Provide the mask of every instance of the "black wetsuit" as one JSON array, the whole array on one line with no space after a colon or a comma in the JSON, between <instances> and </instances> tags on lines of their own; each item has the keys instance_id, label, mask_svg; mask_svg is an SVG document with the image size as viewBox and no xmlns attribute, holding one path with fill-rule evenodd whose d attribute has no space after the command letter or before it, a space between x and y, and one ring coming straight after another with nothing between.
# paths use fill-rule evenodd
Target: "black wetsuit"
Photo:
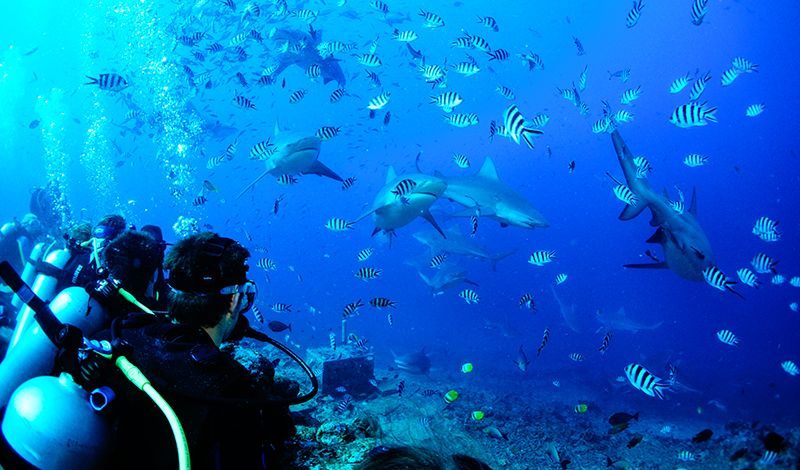
<instances>
[{"instance_id":1,"label":"black wetsuit","mask_svg":"<svg viewBox=\"0 0 800 470\"><path fill-rule=\"evenodd\" d=\"M226 353L218 349L206 332L201 329L156 320L148 316L134 315L124 319L121 337L133 348L126 357L140 369L173 408L181 421L189 444L192 467L196 469L215 468L255 469L266 468L285 468L283 443L294 435L295 429L287 405L267 405L263 400L277 393L273 383L274 369L262 370L258 381L245 368ZM134 468L138 469L177 468L177 453L174 439L165 418L144 394L129 383L116 372L113 388L119 396L112 411L115 438L110 468Z\"/></svg>"}]
</instances>

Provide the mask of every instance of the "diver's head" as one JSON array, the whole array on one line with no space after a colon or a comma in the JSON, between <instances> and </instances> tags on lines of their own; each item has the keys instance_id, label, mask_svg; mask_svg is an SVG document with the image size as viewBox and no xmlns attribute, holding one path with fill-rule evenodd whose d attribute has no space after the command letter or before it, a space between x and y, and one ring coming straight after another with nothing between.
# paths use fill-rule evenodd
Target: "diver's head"
<instances>
[{"instance_id":1,"label":"diver's head","mask_svg":"<svg viewBox=\"0 0 800 470\"><path fill-rule=\"evenodd\" d=\"M70 240L74 240L78 244L86 242L91 239L92 235L92 225L88 222L76 222L71 225L67 230L67 236Z\"/></svg>"},{"instance_id":2,"label":"diver's head","mask_svg":"<svg viewBox=\"0 0 800 470\"><path fill-rule=\"evenodd\" d=\"M153 237L160 246L162 254L160 264L163 263L164 254L167 244L164 240L163 235L161 228L155 225L145 225L141 227L140 231L147 233Z\"/></svg>"},{"instance_id":3,"label":"diver's head","mask_svg":"<svg viewBox=\"0 0 800 470\"><path fill-rule=\"evenodd\" d=\"M119 281L124 289L135 296L143 296L153 278L155 271L161 266L162 258L161 245L147 233L136 231L125 231L111 241L103 252L103 263L110 276Z\"/></svg>"},{"instance_id":4,"label":"diver's head","mask_svg":"<svg viewBox=\"0 0 800 470\"><path fill-rule=\"evenodd\" d=\"M111 214L103 217L92 229L92 237L107 241L111 241L123 232L126 228L126 220L120 215Z\"/></svg>"},{"instance_id":5,"label":"diver's head","mask_svg":"<svg viewBox=\"0 0 800 470\"><path fill-rule=\"evenodd\" d=\"M35 239L39 237L44 234L44 228L37 216L31 213L26 213L20 221L20 225L25 231L31 239Z\"/></svg>"},{"instance_id":6,"label":"diver's head","mask_svg":"<svg viewBox=\"0 0 800 470\"><path fill-rule=\"evenodd\" d=\"M251 307L255 296L255 284L247 279L249 251L233 239L222 237L212 232L202 232L188 237L176 243L167 254L164 267L169 270L169 284L172 289L169 296L169 315L180 323L204 328L218 328L222 330L221 339L227 338L241 315Z\"/></svg>"}]
</instances>

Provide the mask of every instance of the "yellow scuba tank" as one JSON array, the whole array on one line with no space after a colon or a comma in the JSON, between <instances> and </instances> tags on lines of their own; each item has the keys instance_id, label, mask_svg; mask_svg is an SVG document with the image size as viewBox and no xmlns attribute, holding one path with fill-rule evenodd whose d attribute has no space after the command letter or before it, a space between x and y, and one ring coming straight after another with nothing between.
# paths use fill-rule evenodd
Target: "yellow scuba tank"
<instances>
[{"instance_id":1,"label":"yellow scuba tank","mask_svg":"<svg viewBox=\"0 0 800 470\"><path fill-rule=\"evenodd\" d=\"M34 280L36 273L36 264L41 260L45 250L45 242L40 242L35 245L31 251L31 252L21 275L22 280L28 285L31 285ZM15 293L12 300L12 305L15 309L19 310L23 304L22 299Z\"/></svg>"},{"instance_id":2,"label":"yellow scuba tank","mask_svg":"<svg viewBox=\"0 0 800 470\"><path fill-rule=\"evenodd\" d=\"M55 292L58 282L58 278L46 273L38 273L31 288L35 294L45 302L49 302L56 296L57 292ZM30 326L33 321L33 312L29 307L25 306L20 311L17 317L17 324L12 335L8 348L9 353L16 346L25 330ZM45 257L45 262L50 264L59 269L63 269L71 257L71 252L66 249L60 249L52 252Z\"/></svg>"},{"instance_id":3,"label":"yellow scuba tank","mask_svg":"<svg viewBox=\"0 0 800 470\"><path fill-rule=\"evenodd\" d=\"M38 468L46 469L82 469L103 468L110 429L105 419L97 413L90 403L90 395L75 383L69 374L63 372L59 377L41 376L26 381L12 395L2 422L2 431L10 446L23 458Z\"/></svg>"}]
</instances>

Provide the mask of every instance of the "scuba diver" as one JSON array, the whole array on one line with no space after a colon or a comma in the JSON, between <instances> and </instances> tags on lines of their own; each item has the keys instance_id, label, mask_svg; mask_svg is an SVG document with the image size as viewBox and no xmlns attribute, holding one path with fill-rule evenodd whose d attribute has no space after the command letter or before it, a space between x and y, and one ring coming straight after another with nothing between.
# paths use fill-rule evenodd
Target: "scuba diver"
<instances>
[{"instance_id":1,"label":"scuba diver","mask_svg":"<svg viewBox=\"0 0 800 470\"><path fill-rule=\"evenodd\" d=\"M129 350L128 356L162 392L186 427L186 438L194 468L266 468L280 468L286 456L284 442L294 435L295 429L288 405L308 401L316 392L316 379L311 393L298 398L299 386L296 382L275 379L274 366L262 356L255 371L249 371L220 346L226 341L241 339L243 334L251 330L244 314L253 306L256 284L247 278L249 252L236 241L208 232L182 239L172 247L165 261L170 287L168 314L172 322L148 315L136 314L115 321L111 333L114 342L124 341ZM112 463L117 468L173 468L178 464L174 447L164 444L170 440L170 430L165 421L139 391L119 383L111 385L117 394Z\"/></svg>"},{"instance_id":2,"label":"scuba diver","mask_svg":"<svg viewBox=\"0 0 800 470\"><path fill-rule=\"evenodd\" d=\"M36 215L28 213L19 221L15 220L0 226L0 261L8 261L17 271L22 270L35 244L44 234L43 227ZM13 323L13 314L16 310L13 304L12 295L9 288L0 282L0 326L8 327Z\"/></svg>"},{"instance_id":3,"label":"scuba diver","mask_svg":"<svg viewBox=\"0 0 800 470\"><path fill-rule=\"evenodd\" d=\"M29 205L29 209L32 214L36 215L42 225L45 232L54 237L60 236L62 216L58 206L64 206L65 197L55 181L50 181L46 187L36 187L32 190Z\"/></svg>"},{"instance_id":4,"label":"scuba diver","mask_svg":"<svg viewBox=\"0 0 800 470\"><path fill-rule=\"evenodd\" d=\"M102 253L102 262L98 280L87 286L70 286L56 295L50 303L50 308L59 320L77 326L87 335L92 335L109 327L113 319L137 309L149 309L137 299L144 299L156 272L161 267L162 247L149 235L142 232L126 231L108 244ZM56 348L47 338L41 328L35 328L34 312L28 308L29 313L21 318L12 337L15 341L9 345L6 356L0 364L0 407L5 406L14 390L27 379L51 372L54 361L58 360Z\"/></svg>"}]
</instances>

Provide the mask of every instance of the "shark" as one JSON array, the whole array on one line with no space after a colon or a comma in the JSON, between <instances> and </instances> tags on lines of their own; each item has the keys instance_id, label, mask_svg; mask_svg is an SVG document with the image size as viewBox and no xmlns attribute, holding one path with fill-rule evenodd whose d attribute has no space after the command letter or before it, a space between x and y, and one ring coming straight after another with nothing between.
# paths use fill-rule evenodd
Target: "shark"
<instances>
[{"instance_id":1,"label":"shark","mask_svg":"<svg viewBox=\"0 0 800 470\"><path fill-rule=\"evenodd\" d=\"M652 189L647 179L638 177L634 157L619 132L615 130L611 135L613 144L628 187L638 199L636 205L626 205L618 219L625 221L635 218L646 209L650 209L651 217L650 225L657 228L655 233L646 242L661 245L664 255L664 261L654 263L626 264L625 267L640 269L670 269L682 278L694 281L704 281L703 270L710 266L715 266L715 258L709 239L697 220L697 203L696 190L693 190L690 206L681 213L673 209L668 198Z\"/></svg>"},{"instance_id":2,"label":"shark","mask_svg":"<svg viewBox=\"0 0 800 470\"><path fill-rule=\"evenodd\" d=\"M471 257L490 262L493 270L496 270L496 266L497 262L513 254L514 251L496 254L491 253L472 238L463 234L457 227L453 226L448 228L445 232L447 238L442 238L430 230L426 231L419 231L413 235L416 240L430 249L432 253L444 253Z\"/></svg>"},{"instance_id":3,"label":"shark","mask_svg":"<svg viewBox=\"0 0 800 470\"><path fill-rule=\"evenodd\" d=\"M501 181L491 158L486 158L478 173L470 176L446 178L438 172L434 175L446 180L447 186L444 197L468 208L461 215L476 215L495 219L503 228L511 225L526 228L547 228L549 224L542 214L523 196Z\"/></svg>"},{"instance_id":4,"label":"shark","mask_svg":"<svg viewBox=\"0 0 800 470\"><path fill-rule=\"evenodd\" d=\"M576 310L576 304L570 304L569 306L562 301L557 294L555 289L551 284L550 288L553 295L559 306L559 310L561 315L564 322L572 331L576 332L580 332L580 331L577 325Z\"/></svg>"},{"instance_id":5,"label":"shark","mask_svg":"<svg viewBox=\"0 0 800 470\"><path fill-rule=\"evenodd\" d=\"M271 174L276 176L302 174L314 174L330 178L339 181L344 181L341 177L317 159L321 150L321 139L315 136L307 136L290 133L280 129L280 125L276 122L273 137L274 152L264 160L266 168L255 180L243 189L236 198L240 197L267 175Z\"/></svg>"},{"instance_id":6,"label":"shark","mask_svg":"<svg viewBox=\"0 0 800 470\"><path fill-rule=\"evenodd\" d=\"M422 350L416 352L394 357L394 364L397 369L413 374L422 375L427 375L431 369L431 363L430 356L428 356L423 348Z\"/></svg>"},{"instance_id":7,"label":"shark","mask_svg":"<svg viewBox=\"0 0 800 470\"><path fill-rule=\"evenodd\" d=\"M446 289L454 288L463 283L465 283L477 286L478 284L468 279L466 271L459 270L454 266L440 266L432 276L428 276L421 271L417 271L423 282L430 287L432 294L435 296L443 294Z\"/></svg>"},{"instance_id":8,"label":"shark","mask_svg":"<svg viewBox=\"0 0 800 470\"><path fill-rule=\"evenodd\" d=\"M290 66L296 66L305 71L314 63L320 67L321 75L324 85L334 80L340 88L346 86L346 78L338 59L331 56L322 57L317 47L321 41L321 31L315 30L309 25L309 32L281 29L277 30L271 39L277 43L304 44L303 48L296 52L288 51L279 55L278 60L278 65L272 76L276 77Z\"/></svg>"},{"instance_id":9,"label":"shark","mask_svg":"<svg viewBox=\"0 0 800 470\"><path fill-rule=\"evenodd\" d=\"M395 235L396 229L403 227L418 217L421 217L430 223L439 233L442 237L446 236L430 212L431 205L439 199L446 189L446 183L440 178L428 175L415 173L398 175L391 165L387 171L386 181L384 186L379 190L374 200L372 209L352 223L356 223L372 214L375 225L373 235L382 232L391 236ZM401 196L398 195L398 189L407 179L415 183L413 188Z\"/></svg>"},{"instance_id":10,"label":"shark","mask_svg":"<svg viewBox=\"0 0 800 470\"><path fill-rule=\"evenodd\" d=\"M624 307L620 307L614 314L605 313L601 310L596 311L596 320L607 329L615 332L622 331L626 331L634 333L645 330L654 330L660 327L663 323L663 321L650 325L638 323L627 316Z\"/></svg>"}]
</instances>

